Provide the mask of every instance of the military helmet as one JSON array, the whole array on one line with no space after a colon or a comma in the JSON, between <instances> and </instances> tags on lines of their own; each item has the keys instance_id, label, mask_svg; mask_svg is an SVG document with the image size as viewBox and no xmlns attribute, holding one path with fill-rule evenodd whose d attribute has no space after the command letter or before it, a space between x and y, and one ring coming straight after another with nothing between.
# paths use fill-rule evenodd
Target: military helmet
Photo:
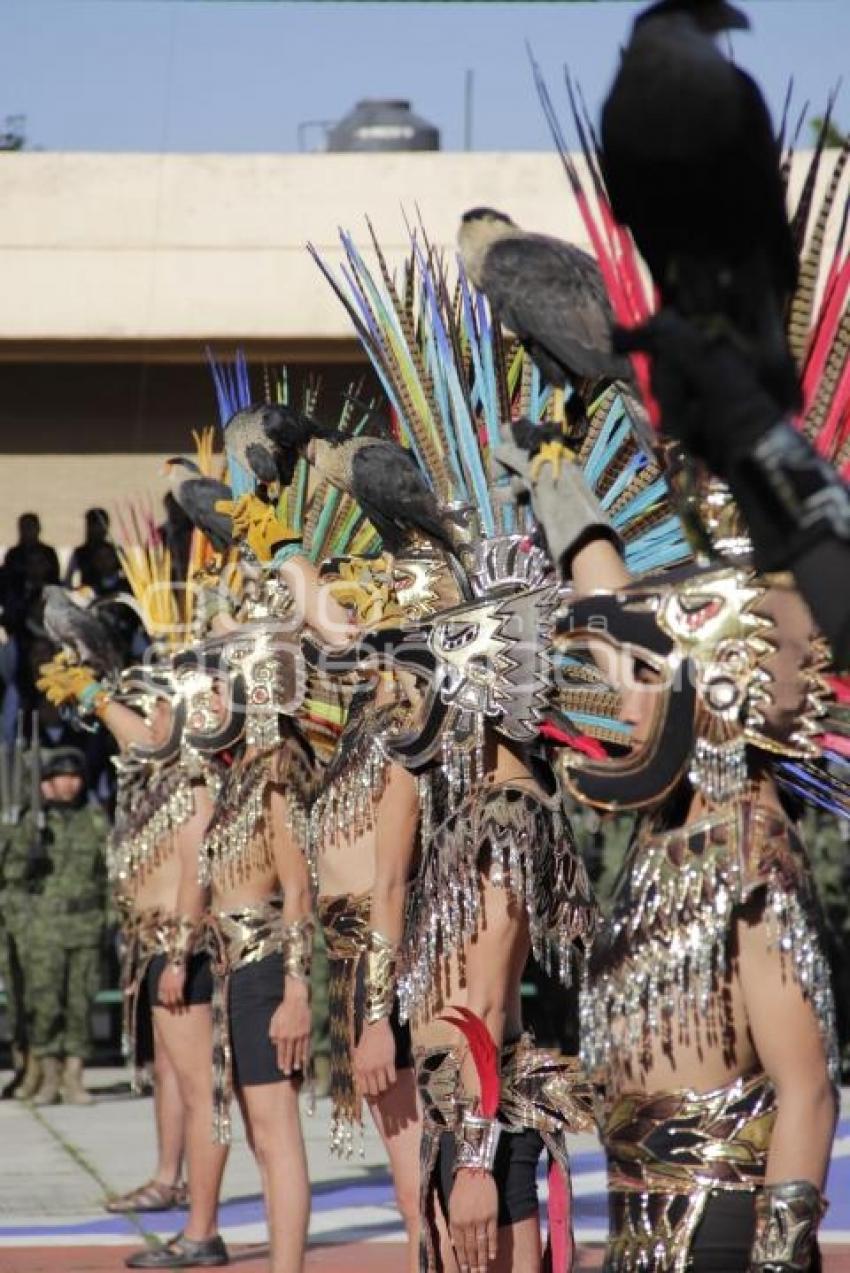
<instances>
[{"instance_id":1,"label":"military helmet","mask_svg":"<svg viewBox=\"0 0 850 1273\"><path fill-rule=\"evenodd\" d=\"M41 763L41 776L44 780L60 775L78 775L81 779L85 777L86 768L85 757L82 751L72 746L63 746L47 751L43 751Z\"/></svg>"}]
</instances>

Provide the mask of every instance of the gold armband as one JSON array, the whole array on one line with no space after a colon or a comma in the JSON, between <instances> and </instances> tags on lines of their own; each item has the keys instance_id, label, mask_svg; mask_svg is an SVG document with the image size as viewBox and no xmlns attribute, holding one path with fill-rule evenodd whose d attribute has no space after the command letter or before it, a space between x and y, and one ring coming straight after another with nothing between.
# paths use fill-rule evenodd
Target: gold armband
<instances>
[{"instance_id":1,"label":"gold armband","mask_svg":"<svg viewBox=\"0 0 850 1273\"><path fill-rule=\"evenodd\" d=\"M307 917L283 927L283 950L285 975L309 983L311 974L312 954L315 926L312 917Z\"/></svg>"},{"instance_id":2,"label":"gold armband","mask_svg":"<svg viewBox=\"0 0 850 1273\"><path fill-rule=\"evenodd\" d=\"M453 1170L455 1174L462 1169L480 1170L492 1173L503 1125L494 1118L483 1117L465 1109L455 1130L456 1154Z\"/></svg>"},{"instance_id":3,"label":"gold armband","mask_svg":"<svg viewBox=\"0 0 850 1273\"><path fill-rule=\"evenodd\" d=\"M365 988L364 1023L369 1024L391 1016L396 990L396 947L385 936L375 930L369 930L364 955L364 984Z\"/></svg>"},{"instance_id":4,"label":"gold armband","mask_svg":"<svg viewBox=\"0 0 850 1273\"><path fill-rule=\"evenodd\" d=\"M175 965L183 965L193 951L198 928L197 923L187 916L176 916L168 916L163 925L165 954L169 963Z\"/></svg>"}]
</instances>

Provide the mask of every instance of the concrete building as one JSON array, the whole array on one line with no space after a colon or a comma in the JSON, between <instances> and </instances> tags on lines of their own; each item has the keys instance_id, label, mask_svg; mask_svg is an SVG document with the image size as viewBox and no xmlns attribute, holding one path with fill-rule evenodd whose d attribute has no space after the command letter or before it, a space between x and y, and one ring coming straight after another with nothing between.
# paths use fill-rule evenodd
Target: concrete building
<instances>
[{"instance_id":1,"label":"concrete building","mask_svg":"<svg viewBox=\"0 0 850 1273\"><path fill-rule=\"evenodd\" d=\"M368 215L392 262L400 262L407 246L403 212L413 221L418 210L433 242L451 250L460 213L486 203L510 213L521 225L585 242L584 232L558 157L553 153L440 153L258 155L16 153L0 155L0 545L14 542L16 516L31 508L41 513L46 540L66 549L81 539L83 509L93 504L114 505L127 497L159 497L163 484L158 474L163 456L189 448L191 429L216 421L215 406L203 351L208 342L223 357L241 344L255 366L289 364L294 374L321 368L330 392L341 392L365 364L344 311L304 248L310 240L330 263L339 262L338 226L350 230L365 250Z\"/></svg>"}]
</instances>

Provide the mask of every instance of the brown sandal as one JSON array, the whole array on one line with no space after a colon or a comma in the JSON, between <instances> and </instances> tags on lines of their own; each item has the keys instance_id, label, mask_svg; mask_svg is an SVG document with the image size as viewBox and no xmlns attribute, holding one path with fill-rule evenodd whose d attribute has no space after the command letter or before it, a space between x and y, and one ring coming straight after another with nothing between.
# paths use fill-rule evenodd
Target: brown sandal
<instances>
[{"instance_id":1,"label":"brown sandal","mask_svg":"<svg viewBox=\"0 0 850 1273\"><path fill-rule=\"evenodd\" d=\"M185 1205L187 1196L186 1186L182 1182L172 1186L153 1179L123 1195L114 1197L105 1203L105 1209L111 1213L147 1212L166 1211Z\"/></svg>"}]
</instances>

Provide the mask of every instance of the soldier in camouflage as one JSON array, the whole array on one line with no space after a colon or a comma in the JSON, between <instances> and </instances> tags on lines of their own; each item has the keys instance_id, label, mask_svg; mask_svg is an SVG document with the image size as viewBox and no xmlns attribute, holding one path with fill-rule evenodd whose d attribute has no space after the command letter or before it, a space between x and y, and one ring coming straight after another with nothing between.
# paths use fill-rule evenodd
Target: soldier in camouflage
<instances>
[{"instance_id":1,"label":"soldier in camouflage","mask_svg":"<svg viewBox=\"0 0 850 1273\"><path fill-rule=\"evenodd\" d=\"M0 841L0 974L5 992L8 1030L12 1050L14 1077L2 1094L25 1100L34 1095L41 1078L40 1066L29 1053L25 999L24 973L26 956L29 915L28 847L16 826L8 823L3 826Z\"/></svg>"},{"instance_id":2,"label":"soldier in camouflage","mask_svg":"<svg viewBox=\"0 0 850 1273\"><path fill-rule=\"evenodd\" d=\"M105 850L108 823L102 811L86 803L83 753L73 748L59 748L44 756L41 785L45 825L40 834L31 810L27 812L16 831L29 852L29 908L24 970L28 1034L31 1053L40 1065L42 1078L32 1102L38 1105L52 1104L61 1098L72 1104L89 1104L93 1099L83 1086L83 1067L91 1046L90 1013L100 980L100 951L106 915L107 897Z\"/></svg>"}]
</instances>

